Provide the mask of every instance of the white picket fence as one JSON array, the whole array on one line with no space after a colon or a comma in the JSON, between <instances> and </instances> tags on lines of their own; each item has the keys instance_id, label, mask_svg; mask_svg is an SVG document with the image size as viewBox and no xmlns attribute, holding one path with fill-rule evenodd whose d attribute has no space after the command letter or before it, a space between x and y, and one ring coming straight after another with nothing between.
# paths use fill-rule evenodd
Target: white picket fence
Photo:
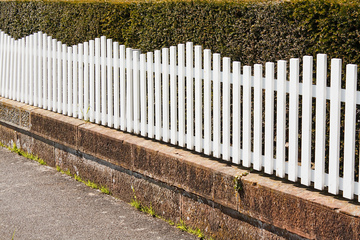
<instances>
[{"instance_id":1,"label":"white picket fence","mask_svg":"<svg viewBox=\"0 0 360 240\"><path fill-rule=\"evenodd\" d=\"M302 82L299 82L300 70L299 59L290 59L289 82L287 62L282 60L277 62L277 81L275 77L275 64L270 62L265 64L265 79L263 75L263 65L255 64L253 77L251 66L241 66L241 62L233 62L228 58L196 46L190 42L144 54L137 50L131 49L103 37L70 47L40 32L17 40L0 31L0 96L52 111L128 132L180 146L218 158L271 174L275 171L276 176L309 186L314 182L314 188L336 194L341 190L345 198L350 199L359 194L359 183L354 180L355 164L356 104L360 104L360 92L356 91L357 81L357 65L346 65L346 89L341 89L341 78L342 60L331 59L331 87L327 87L327 55L317 54L316 71L316 85L313 85L313 56L304 56L302 64ZM345 102L344 164L343 177L339 174L341 102ZM330 115L329 160L328 174L325 171L326 131L326 117ZM314 108L316 111L316 138L314 147L311 140ZM330 104L330 113L326 114L327 99ZM299 148L299 133L301 129L301 148ZM316 98L316 108L312 104L312 98ZM315 167L311 163L311 159L315 159ZM302 116L299 121L299 108ZM315 147L315 154L310 152Z\"/></svg>"}]
</instances>

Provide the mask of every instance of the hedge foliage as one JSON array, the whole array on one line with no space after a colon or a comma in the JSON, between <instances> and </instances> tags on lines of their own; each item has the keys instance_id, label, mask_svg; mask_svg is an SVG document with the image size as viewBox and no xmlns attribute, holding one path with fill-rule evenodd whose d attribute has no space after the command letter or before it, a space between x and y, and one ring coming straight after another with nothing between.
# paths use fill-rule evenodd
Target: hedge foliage
<instances>
[{"instance_id":1,"label":"hedge foliage","mask_svg":"<svg viewBox=\"0 0 360 240\"><path fill-rule=\"evenodd\" d=\"M190 41L235 60L239 60L246 64L261 63L294 57L301 57L307 54L315 56L318 52L326 53L331 57L342 58L345 63L360 63L360 4L355 2L339 2L328 0L299 0L280 2L234 2L194 1L178 1L127 3L80 3L58 2L12 1L0 2L0 28L15 37L19 38L38 31L42 31L70 45L86 41L104 35L130 47L140 49L144 52Z\"/></svg>"}]
</instances>

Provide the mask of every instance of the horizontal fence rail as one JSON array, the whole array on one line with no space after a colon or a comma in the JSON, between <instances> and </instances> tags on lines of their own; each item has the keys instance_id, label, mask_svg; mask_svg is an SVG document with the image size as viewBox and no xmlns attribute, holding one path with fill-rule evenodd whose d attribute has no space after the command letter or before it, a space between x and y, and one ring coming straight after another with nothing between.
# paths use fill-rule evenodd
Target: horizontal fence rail
<instances>
[{"instance_id":1,"label":"horizontal fence rail","mask_svg":"<svg viewBox=\"0 0 360 240\"><path fill-rule=\"evenodd\" d=\"M359 136L356 118L360 102L360 93L357 89L357 65L346 65L345 81L342 75L342 60L331 59L329 69L327 56L321 53L316 56L316 69L312 56L306 56L301 59L280 60L276 64L268 62L264 65L246 66L215 53L189 42L143 54L139 50L128 48L103 36L74 46L68 46L41 32L17 40L0 31L0 93L3 97L73 117L169 143L234 163L296 182L335 194L342 192L343 198L352 199L359 194Z\"/></svg>"}]
</instances>

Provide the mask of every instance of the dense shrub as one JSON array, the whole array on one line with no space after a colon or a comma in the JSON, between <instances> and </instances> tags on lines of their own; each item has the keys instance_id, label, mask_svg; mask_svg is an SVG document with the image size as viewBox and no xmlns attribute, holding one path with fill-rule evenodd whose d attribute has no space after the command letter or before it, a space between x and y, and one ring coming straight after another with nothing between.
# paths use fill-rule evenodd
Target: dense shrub
<instances>
[{"instance_id":1,"label":"dense shrub","mask_svg":"<svg viewBox=\"0 0 360 240\"><path fill-rule=\"evenodd\" d=\"M176 1L110 4L110 3L28 2L7 1L0 3L0 28L15 37L19 38L40 30L70 45L89 40L104 35L130 47L141 49L144 52L190 41L235 60L239 60L246 64L262 63L266 61L273 61L323 52L332 57L342 58L346 62L359 62L360 38L360 4L349 2L336 2L328 0L301 0L297 1L275 3L271 2L239 2L235 3L206 1Z\"/></svg>"}]
</instances>

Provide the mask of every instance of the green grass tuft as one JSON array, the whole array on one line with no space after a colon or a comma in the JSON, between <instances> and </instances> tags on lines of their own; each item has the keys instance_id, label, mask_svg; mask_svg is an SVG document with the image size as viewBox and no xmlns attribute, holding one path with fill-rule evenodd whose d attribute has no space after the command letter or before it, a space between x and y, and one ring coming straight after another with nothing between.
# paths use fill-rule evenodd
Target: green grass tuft
<instances>
[{"instance_id":1,"label":"green grass tuft","mask_svg":"<svg viewBox=\"0 0 360 240\"><path fill-rule=\"evenodd\" d=\"M105 186L101 186L100 189L101 192L105 194L110 195L110 190Z\"/></svg>"},{"instance_id":2,"label":"green grass tuft","mask_svg":"<svg viewBox=\"0 0 360 240\"><path fill-rule=\"evenodd\" d=\"M92 182L89 180L88 180L86 184L85 182L86 185L94 189L99 189L98 185L96 183Z\"/></svg>"}]
</instances>

